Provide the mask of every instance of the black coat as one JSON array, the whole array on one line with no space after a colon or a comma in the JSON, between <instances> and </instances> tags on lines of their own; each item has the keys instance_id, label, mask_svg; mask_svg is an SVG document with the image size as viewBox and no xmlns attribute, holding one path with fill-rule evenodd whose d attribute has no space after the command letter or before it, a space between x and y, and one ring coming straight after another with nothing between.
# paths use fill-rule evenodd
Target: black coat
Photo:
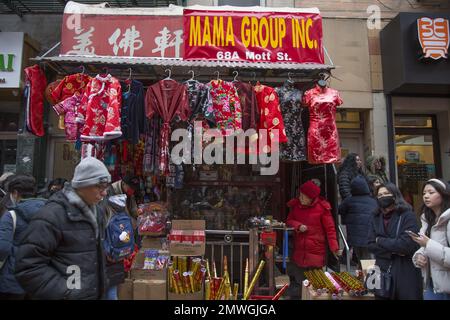
<instances>
[{"instance_id":1,"label":"black coat","mask_svg":"<svg viewBox=\"0 0 450 320\"><path fill-rule=\"evenodd\" d=\"M102 214L98 209L96 222L92 213L96 210L87 211L87 206L70 187L65 187L62 191L58 192L51 197L48 202L32 219L17 252L16 259L16 278L25 291L34 299L100 299L105 291L105 262L101 242L104 236L103 218ZM79 267L81 288L73 288L75 272L73 270L74 266Z\"/></svg>"},{"instance_id":2,"label":"black coat","mask_svg":"<svg viewBox=\"0 0 450 320\"><path fill-rule=\"evenodd\" d=\"M394 211L385 231L382 212L375 215L369 235L369 250L376 255L376 265L383 271L387 271L392 262L391 270L393 281L393 294L392 299L405 300L421 300L423 297L421 271L413 265L412 258L415 251L419 249L419 245L411 239L405 231L408 230L418 233L419 229L415 215L411 210L401 212ZM396 231L400 216L402 217L397 238L396 237ZM377 243L376 241L377 236L379 238Z\"/></svg>"},{"instance_id":3,"label":"black coat","mask_svg":"<svg viewBox=\"0 0 450 320\"><path fill-rule=\"evenodd\" d=\"M338 180L339 192L342 200L343 200L351 196L351 183L354 178L359 175L363 175L361 170L354 172L349 168L345 168L339 172L338 176Z\"/></svg>"},{"instance_id":4,"label":"black coat","mask_svg":"<svg viewBox=\"0 0 450 320\"><path fill-rule=\"evenodd\" d=\"M342 218L342 223L346 225L347 231L348 242L350 246L363 247L367 247L369 230L373 217L378 210L378 205L376 200L370 196L370 189L364 177L358 176L351 182L351 192L352 196L344 200L339 207L339 213Z\"/></svg>"}]
</instances>

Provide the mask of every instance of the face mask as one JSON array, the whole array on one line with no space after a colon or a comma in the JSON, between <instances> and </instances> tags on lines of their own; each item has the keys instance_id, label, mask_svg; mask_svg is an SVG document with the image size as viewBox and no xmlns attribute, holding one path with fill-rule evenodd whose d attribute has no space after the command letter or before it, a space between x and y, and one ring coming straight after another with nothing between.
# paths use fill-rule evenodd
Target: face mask
<instances>
[{"instance_id":1,"label":"face mask","mask_svg":"<svg viewBox=\"0 0 450 320\"><path fill-rule=\"evenodd\" d=\"M378 203L381 208L385 209L389 207L395 203L395 199L394 196L386 196L378 199Z\"/></svg>"}]
</instances>

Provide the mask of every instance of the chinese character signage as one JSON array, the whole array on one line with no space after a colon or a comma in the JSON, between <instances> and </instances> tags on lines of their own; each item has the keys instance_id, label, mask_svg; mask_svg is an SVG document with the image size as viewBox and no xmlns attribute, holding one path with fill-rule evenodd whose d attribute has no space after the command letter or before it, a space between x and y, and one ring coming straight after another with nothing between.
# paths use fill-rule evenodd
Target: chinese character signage
<instances>
[{"instance_id":1,"label":"chinese character signage","mask_svg":"<svg viewBox=\"0 0 450 320\"><path fill-rule=\"evenodd\" d=\"M20 88L20 84L22 68L22 63L24 40L24 32L0 32L0 88Z\"/></svg>"},{"instance_id":2,"label":"chinese character signage","mask_svg":"<svg viewBox=\"0 0 450 320\"><path fill-rule=\"evenodd\" d=\"M64 13L62 32L61 54L66 55L89 56L106 56L139 57L176 58L181 58L183 53L182 41L182 16L158 16L142 15L138 16L126 15L97 15L83 14L77 23L71 23L71 16Z\"/></svg>"},{"instance_id":3,"label":"chinese character signage","mask_svg":"<svg viewBox=\"0 0 450 320\"><path fill-rule=\"evenodd\" d=\"M135 15L109 14L79 14L78 19L74 19L72 14L64 13L62 33L61 55L95 56L146 57L246 61L256 62L324 63L322 43L322 22L318 9L297 10L293 13L261 11L255 12L203 10L183 9L184 14L166 15L155 15L147 14Z\"/></svg>"},{"instance_id":4,"label":"chinese character signage","mask_svg":"<svg viewBox=\"0 0 450 320\"><path fill-rule=\"evenodd\" d=\"M184 59L232 60L237 61L266 62L324 63L322 43L322 21L319 13L314 11L293 13L271 12L215 11L195 10L184 9Z\"/></svg>"},{"instance_id":5,"label":"chinese character signage","mask_svg":"<svg viewBox=\"0 0 450 320\"><path fill-rule=\"evenodd\" d=\"M426 17L424 17L417 20L418 35L420 44L423 50L424 58L430 58L436 60L448 57L449 37L449 20L442 18L431 19Z\"/></svg>"}]
</instances>

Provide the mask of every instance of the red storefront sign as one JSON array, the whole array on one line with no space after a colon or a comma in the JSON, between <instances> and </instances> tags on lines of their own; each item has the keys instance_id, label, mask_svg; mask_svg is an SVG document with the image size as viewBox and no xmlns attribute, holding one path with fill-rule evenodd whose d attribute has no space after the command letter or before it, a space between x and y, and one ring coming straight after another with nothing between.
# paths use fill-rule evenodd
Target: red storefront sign
<instances>
[{"instance_id":1,"label":"red storefront sign","mask_svg":"<svg viewBox=\"0 0 450 320\"><path fill-rule=\"evenodd\" d=\"M320 14L311 12L296 12L292 13L276 12L212 11L184 9L184 59L232 60L237 61L266 62L324 63L322 40L322 20Z\"/></svg>"},{"instance_id":2,"label":"red storefront sign","mask_svg":"<svg viewBox=\"0 0 450 320\"><path fill-rule=\"evenodd\" d=\"M184 9L184 15L157 15L145 14L139 15L72 13L64 13L63 20L61 42L61 54L79 56L106 56L172 58L272 62L317 63L324 63L322 43L322 22L319 11L286 13L282 12L258 12L191 10Z\"/></svg>"},{"instance_id":3,"label":"red storefront sign","mask_svg":"<svg viewBox=\"0 0 450 320\"><path fill-rule=\"evenodd\" d=\"M183 33L182 16L128 15L118 15L64 14L61 39L61 54L66 55L89 56L107 56L140 57L179 58L183 57L183 50L182 41Z\"/></svg>"}]
</instances>

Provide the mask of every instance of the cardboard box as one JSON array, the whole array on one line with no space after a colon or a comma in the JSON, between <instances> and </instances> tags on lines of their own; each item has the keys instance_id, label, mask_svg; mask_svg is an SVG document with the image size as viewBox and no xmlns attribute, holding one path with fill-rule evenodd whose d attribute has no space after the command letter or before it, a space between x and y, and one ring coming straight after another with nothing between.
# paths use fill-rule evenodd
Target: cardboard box
<instances>
[{"instance_id":1,"label":"cardboard box","mask_svg":"<svg viewBox=\"0 0 450 320\"><path fill-rule=\"evenodd\" d=\"M162 280L145 280L137 279L139 280L134 280L133 285L133 296L134 300L167 300L167 282Z\"/></svg>"},{"instance_id":2,"label":"cardboard box","mask_svg":"<svg viewBox=\"0 0 450 320\"><path fill-rule=\"evenodd\" d=\"M373 269L376 261L375 259L370 259L368 260L360 260L363 274L364 278L366 277L369 269Z\"/></svg>"},{"instance_id":3,"label":"cardboard box","mask_svg":"<svg viewBox=\"0 0 450 320\"><path fill-rule=\"evenodd\" d=\"M185 294L177 294L172 292L168 292L168 300L204 300L204 293L202 289L201 291L193 293Z\"/></svg>"},{"instance_id":4,"label":"cardboard box","mask_svg":"<svg viewBox=\"0 0 450 320\"><path fill-rule=\"evenodd\" d=\"M141 249L136 255L131 268L131 279L152 280L162 280L166 281L167 277L167 269L165 268L161 270L155 270L143 269L144 265L145 255L145 249ZM159 250L160 255L169 255L168 251Z\"/></svg>"},{"instance_id":5,"label":"cardboard box","mask_svg":"<svg viewBox=\"0 0 450 320\"><path fill-rule=\"evenodd\" d=\"M142 248L147 249L154 249L163 250L163 245L166 241L167 243L167 238L165 237L151 237L147 236L143 238L142 243Z\"/></svg>"},{"instance_id":6,"label":"cardboard box","mask_svg":"<svg viewBox=\"0 0 450 320\"><path fill-rule=\"evenodd\" d=\"M169 251L172 256L203 256L205 252L206 239L205 234L205 220L172 220L172 229L169 236Z\"/></svg>"},{"instance_id":7,"label":"cardboard box","mask_svg":"<svg viewBox=\"0 0 450 320\"><path fill-rule=\"evenodd\" d=\"M121 284L118 285L118 296L119 300L133 300L133 280L131 279L125 279L125 282Z\"/></svg>"}]
</instances>

